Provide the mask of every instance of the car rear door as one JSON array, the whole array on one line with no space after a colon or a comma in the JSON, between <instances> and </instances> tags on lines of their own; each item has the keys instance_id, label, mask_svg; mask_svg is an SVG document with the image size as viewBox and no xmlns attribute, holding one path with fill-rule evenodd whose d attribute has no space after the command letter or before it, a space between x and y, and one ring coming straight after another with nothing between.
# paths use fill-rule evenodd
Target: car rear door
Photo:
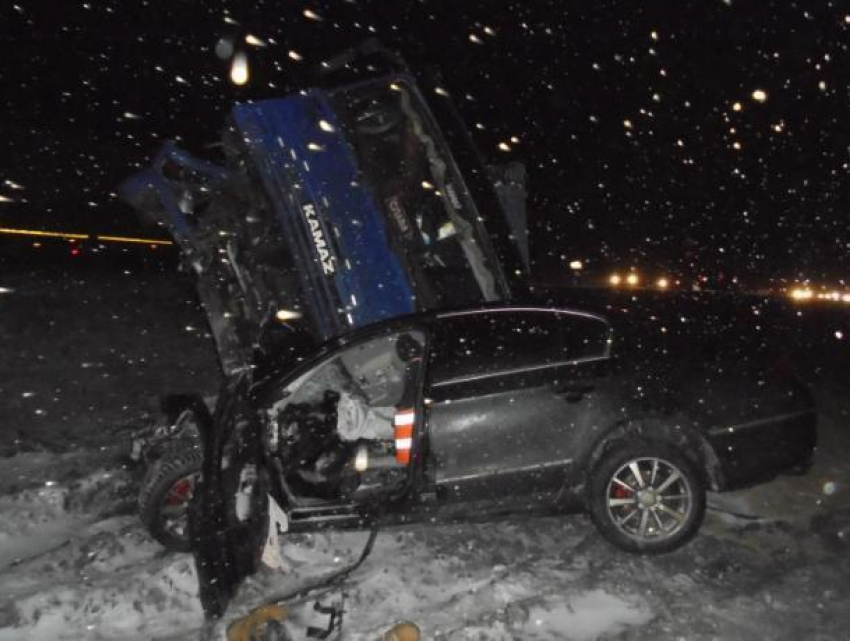
<instances>
[{"instance_id":1,"label":"car rear door","mask_svg":"<svg viewBox=\"0 0 850 641\"><path fill-rule=\"evenodd\" d=\"M600 317L568 311L508 308L501 310L443 315L436 327L426 397L426 417L429 452L429 475L435 484L437 496L446 501L550 499L562 489L566 471L572 466L576 441L596 424L602 408L597 386L607 374L609 325Z\"/></svg>"}]
</instances>

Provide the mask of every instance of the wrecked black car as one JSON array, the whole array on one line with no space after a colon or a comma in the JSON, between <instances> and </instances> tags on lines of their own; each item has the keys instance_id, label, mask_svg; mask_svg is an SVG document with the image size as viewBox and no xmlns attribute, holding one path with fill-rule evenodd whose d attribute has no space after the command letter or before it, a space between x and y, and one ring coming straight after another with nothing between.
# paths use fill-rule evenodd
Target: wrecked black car
<instances>
[{"instance_id":1,"label":"wrecked black car","mask_svg":"<svg viewBox=\"0 0 850 641\"><path fill-rule=\"evenodd\" d=\"M204 465L204 485L194 529L195 553L207 575L207 607L216 610L219 598L261 559L271 562L280 532L385 522L427 521L547 509L588 512L602 535L620 549L642 553L668 552L686 543L701 526L707 489L722 491L758 482L810 459L814 447L816 417L810 396L793 378L776 371L753 380L751 369L720 356L708 362L682 363L682 353L664 362L648 362L613 335L608 320L596 314L550 306L498 305L421 314L381 323L330 342L296 366L270 372L228 406L220 407ZM676 379L659 381L656 374L666 366Z\"/></svg>"}]
</instances>

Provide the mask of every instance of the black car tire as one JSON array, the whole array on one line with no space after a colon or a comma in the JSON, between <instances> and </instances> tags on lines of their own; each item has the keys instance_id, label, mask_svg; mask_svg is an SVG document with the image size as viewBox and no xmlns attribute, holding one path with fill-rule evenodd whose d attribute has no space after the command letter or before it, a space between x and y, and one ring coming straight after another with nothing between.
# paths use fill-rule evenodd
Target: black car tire
<instances>
[{"instance_id":1,"label":"black car tire","mask_svg":"<svg viewBox=\"0 0 850 641\"><path fill-rule=\"evenodd\" d=\"M673 551L688 542L698 531L705 513L706 497L704 482L693 463L674 448L664 443L648 442L617 444L605 452L592 471L587 487L587 506L592 520L602 535L615 546L629 552L645 554L658 554Z\"/></svg>"},{"instance_id":2,"label":"black car tire","mask_svg":"<svg viewBox=\"0 0 850 641\"><path fill-rule=\"evenodd\" d=\"M192 549L188 531L188 509L197 483L200 477L203 455L199 447L183 450L173 450L165 453L147 470L141 485L138 501L140 519L151 535L155 539L168 549L174 551L187 552ZM166 510L169 506L175 508L175 513L179 513L179 523L171 523Z\"/></svg>"}]
</instances>

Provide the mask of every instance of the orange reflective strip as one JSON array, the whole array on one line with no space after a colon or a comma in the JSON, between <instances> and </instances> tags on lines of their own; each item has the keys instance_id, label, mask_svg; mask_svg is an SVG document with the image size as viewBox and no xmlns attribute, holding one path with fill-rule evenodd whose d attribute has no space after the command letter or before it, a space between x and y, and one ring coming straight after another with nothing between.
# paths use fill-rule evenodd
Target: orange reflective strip
<instances>
[{"instance_id":1,"label":"orange reflective strip","mask_svg":"<svg viewBox=\"0 0 850 641\"><path fill-rule=\"evenodd\" d=\"M409 464L411 459L411 452L414 426L415 422L415 412L411 409L407 409L397 411L394 418L394 430L396 454L396 459L398 463L405 465Z\"/></svg>"}]
</instances>

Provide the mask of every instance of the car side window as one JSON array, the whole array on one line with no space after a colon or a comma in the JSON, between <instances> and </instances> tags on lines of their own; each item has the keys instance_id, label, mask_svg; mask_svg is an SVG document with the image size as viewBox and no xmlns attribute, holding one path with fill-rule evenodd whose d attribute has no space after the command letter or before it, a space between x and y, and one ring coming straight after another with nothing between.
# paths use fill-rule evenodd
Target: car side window
<instances>
[{"instance_id":1,"label":"car side window","mask_svg":"<svg viewBox=\"0 0 850 641\"><path fill-rule=\"evenodd\" d=\"M544 310L528 311L505 310L452 316L442 319L431 361L433 381L449 381L567 363L581 359L606 357L608 353L609 324L598 318L579 314Z\"/></svg>"}]
</instances>

